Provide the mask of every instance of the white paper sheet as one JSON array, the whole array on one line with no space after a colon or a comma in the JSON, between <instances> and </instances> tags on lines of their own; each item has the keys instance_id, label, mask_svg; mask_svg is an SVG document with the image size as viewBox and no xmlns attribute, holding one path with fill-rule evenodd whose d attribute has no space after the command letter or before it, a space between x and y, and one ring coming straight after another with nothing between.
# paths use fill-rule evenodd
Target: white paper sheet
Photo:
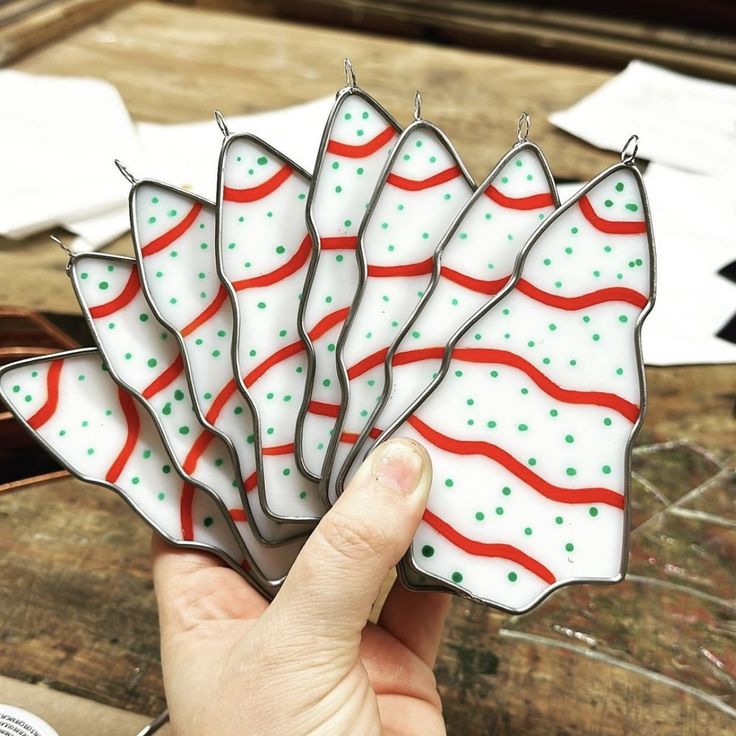
<instances>
[{"instance_id":1,"label":"white paper sheet","mask_svg":"<svg viewBox=\"0 0 736 736\"><path fill-rule=\"evenodd\" d=\"M147 157L147 165L143 170L131 170L135 176L159 179L175 186L193 191L210 199L215 199L218 159L223 136L213 119L205 121L171 125L148 123L138 123L138 132ZM250 115L227 118L226 122L231 132L250 132L262 138L307 170L312 171L323 129L334 99L330 96L287 108ZM127 204L80 221L66 221L63 226L80 236L71 243L72 250L95 250L118 238L129 229Z\"/></svg>"},{"instance_id":2,"label":"white paper sheet","mask_svg":"<svg viewBox=\"0 0 736 736\"><path fill-rule=\"evenodd\" d=\"M639 61L632 61L624 71L566 110L552 113L548 119L556 126L598 147L619 152L630 135L636 133L640 138L639 158L705 174L732 173L736 168L736 86L697 79Z\"/></svg>"},{"instance_id":3,"label":"white paper sheet","mask_svg":"<svg viewBox=\"0 0 736 736\"><path fill-rule=\"evenodd\" d=\"M113 158L122 158L135 168L143 168L145 160L135 127L117 90L109 83L95 79L33 75L11 70L0 71L0 99L3 103L0 124L0 234L12 239L22 238L68 220L79 219L124 204L127 186L113 165Z\"/></svg>"}]
</instances>

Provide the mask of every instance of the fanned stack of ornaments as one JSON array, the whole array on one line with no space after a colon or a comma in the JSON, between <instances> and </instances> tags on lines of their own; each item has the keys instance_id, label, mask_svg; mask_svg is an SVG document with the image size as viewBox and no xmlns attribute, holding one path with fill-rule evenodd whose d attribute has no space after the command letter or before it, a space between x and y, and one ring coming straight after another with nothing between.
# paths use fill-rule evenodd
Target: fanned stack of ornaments
<instances>
[{"instance_id":1,"label":"fanned stack of ornaments","mask_svg":"<svg viewBox=\"0 0 736 736\"><path fill-rule=\"evenodd\" d=\"M93 254L71 256L68 271L97 346L12 364L0 374L0 392L13 413L76 476L120 493L139 516L173 544L215 552L267 596L274 596L308 534L341 493L367 452L391 435L409 436L425 444L433 460L434 481L424 518L400 567L401 581L410 588L451 591L514 613L528 609L557 587L571 582L620 580L626 561L630 446L642 419L644 391L638 330L653 301L653 246L646 194L631 149L562 206L542 151L528 140L528 118L522 116L516 142L480 185L475 184L444 132L422 118L417 95L413 122L403 130L379 103L358 87L347 63L348 83L336 96L312 175L253 135L224 132L216 204L153 180L129 179L134 258Z\"/></svg>"}]
</instances>

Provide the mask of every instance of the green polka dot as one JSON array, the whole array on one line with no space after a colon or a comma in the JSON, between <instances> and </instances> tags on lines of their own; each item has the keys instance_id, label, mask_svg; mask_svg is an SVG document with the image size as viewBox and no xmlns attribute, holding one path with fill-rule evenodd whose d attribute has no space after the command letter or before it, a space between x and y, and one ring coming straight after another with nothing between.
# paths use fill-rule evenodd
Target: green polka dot
<instances>
[{"instance_id":1,"label":"green polka dot","mask_svg":"<svg viewBox=\"0 0 736 736\"><path fill-rule=\"evenodd\" d=\"M265 309L266 307L266 303L264 302L259 302L257 306L258 306L259 309Z\"/></svg>"},{"instance_id":2,"label":"green polka dot","mask_svg":"<svg viewBox=\"0 0 736 736\"><path fill-rule=\"evenodd\" d=\"M172 403L168 402L163 406L162 411L162 413L167 416L171 414L172 410L171 404Z\"/></svg>"},{"instance_id":3,"label":"green polka dot","mask_svg":"<svg viewBox=\"0 0 736 736\"><path fill-rule=\"evenodd\" d=\"M152 453L150 449L146 449L142 454L142 455L144 459L148 459L151 457Z\"/></svg>"},{"instance_id":4,"label":"green polka dot","mask_svg":"<svg viewBox=\"0 0 736 736\"><path fill-rule=\"evenodd\" d=\"M190 431L190 428L185 425L181 425L178 430L181 435L188 435Z\"/></svg>"},{"instance_id":5,"label":"green polka dot","mask_svg":"<svg viewBox=\"0 0 736 736\"><path fill-rule=\"evenodd\" d=\"M628 317L625 315L620 315L618 318L618 319L621 323L625 323L628 322Z\"/></svg>"},{"instance_id":6,"label":"green polka dot","mask_svg":"<svg viewBox=\"0 0 736 736\"><path fill-rule=\"evenodd\" d=\"M148 358L147 365L152 368L157 366L157 360L153 358L150 358L149 360Z\"/></svg>"},{"instance_id":7,"label":"green polka dot","mask_svg":"<svg viewBox=\"0 0 736 736\"><path fill-rule=\"evenodd\" d=\"M172 209L167 212L168 216L170 216L172 217L177 215L177 211L176 209Z\"/></svg>"},{"instance_id":8,"label":"green polka dot","mask_svg":"<svg viewBox=\"0 0 736 736\"><path fill-rule=\"evenodd\" d=\"M185 395L184 392L179 389L176 389L174 393L174 398L177 400L183 400Z\"/></svg>"},{"instance_id":9,"label":"green polka dot","mask_svg":"<svg viewBox=\"0 0 736 736\"><path fill-rule=\"evenodd\" d=\"M161 492L157 495L157 497L159 501L162 501L166 498L165 493Z\"/></svg>"},{"instance_id":10,"label":"green polka dot","mask_svg":"<svg viewBox=\"0 0 736 736\"><path fill-rule=\"evenodd\" d=\"M571 477L576 475L577 473L576 469L572 467L567 467L566 470L566 474Z\"/></svg>"},{"instance_id":11,"label":"green polka dot","mask_svg":"<svg viewBox=\"0 0 736 736\"><path fill-rule=\"evenodd\" d=\"M572 443L574 442L574 438L571 434L567 434L565 437L565 441L568 443Z\"/></svg>"},{"instance_id":12,"label":"green polka dot","mask_svg":"<svg viewBox=\"0 0 736 736\"><path fill-rule=\"evenodd\" d=\"M591 507L589 510L589 514L590 516L596 518L599 512L597 508L595 507Z\"/></svg>"},{"instance_id":13,"label":"green polka dot","mask_svg":"<svg viewBox=\"0 0 736 736\"><path fill-rule=\"evenodd\" d=\"M233 412L235 415L239 415L243 413L243 407L241 406L236 406L233 411Z\"/></svg>"},{"instance_id":14,"label":"green polka dot","mask_svg":"<svg viewBox=\"0 0 736 736\"><path fill-rule=\"evenodd\" d=\"M507 577L510 582L516 582L518 578L517 573L512 571L508 573Z\"/></svg>"},{"instance_id":15,"label":"green polka dot","mask_svg":"<svg viewBox=\"0 0 736 736\"><path fill-rule=\"evenodd\" d=\"M607 417L608 418L604 418L603 422L605 426L609 426L612 424L612 420L611 419Z\"/></svg>"},{"instance_id":16,"label":"green polka dot","mask_svg":"<svg viewBox=\"0 0 736 736\"><path fill-rule=\"evenodd\" d=\"M485 519L485 515L483 512L479 511L475 513L475 516L476 520L481 521L483 521Z\"/></svg>"},{"instance_id":17,"label":"green polka dot","mask_svg":"<svg viewBox=\"0 0 736 736\"><path fill-rule=\"evenodd\" d=\"M618 182L615 186L616 191L619 192L623 191L624 187L624 185L622 182Z\"/></svg>"},{"instance_id":18,"label":"green polka dot","mask_svg":"<svg viewBox=\"0 0 736 736\"><path fill-rule=\"evenodd\" d=\"M574 546L573 544L568 542L565 546L565 550L568 552L572 552L574 550Z\"/></svg>"},{"instance_id":19,"label":"green polka dot","mask_svg":"<svg viewBox=\"0 0 736 736\"><path fill-rule=\"evenodd\" d=\"M622 368L617 368L616 370L616 374L618 375L622 375L624 371L623 370Z\"/></svg>"},{"instance_id":20,"label":"green polka dot","mask_svg":"<svg viewBox=\"0 0 736 736\"><path fill-rule=\"evenodd\" d=\"M460 572L456 571L452 573L451 577L453 582L457 584L461 583L463 579L463 575Z\"/></svg>"},{"instance_id":21,"label":"green polka dot","mask_svg":"<svg viewBox=\"0 0 736 736\"><path fill-rule=\"evenodd\" d=\"M490 428L495 428L497 425L495 421L491 420L489 420L486 424L487 427Z\"/></svg>"},{"instance_id":22,"label":"green polka dot","mask_svg":"<svg viewBox=\"0 0 736 736\"><path fill-rule=\"evenodd\" d=\"M454 480L447 478L444 482L445 486L449 488L454 486Z\"/></svg>"},{"instance_id":23,"label":"green polka dot","mask_svg":"<svg viewBox=\"0 0 736 736\"><path fill-rule=\"evenodd\" d=\"M606 201L605 199L604 205L608 208L612 207L614 203L613 202L612 200L608 199Z\"/></svg>"},{"instance_id":24,"label":"green polka dot","mask_svg":"<svg viewBox=\"0 0 736 736\"><path fill-rule=\"evenodd\" d=\"M511 494L511 488L507 486L502 487L502 491L503 495L508 496Z\"/></svg>"},{"instance_id":25,"label":"green polka dot","mask_svg":"<svg viewBox=\"0 0 736 736\"><path fill-rule=\"evenodd\" d=\"M423 556L428 558L433 556L435 552L435 548L430 545L424 545L421 550L421 552Z\"/></svg>"},{"instance_id":26,"label":"green polka dot","mask_svg":"<svg viewBox=\"0 0 736 736\"><path fill-rule=\"evenodd\" d=\"M528 536L531 536L533 532L532 528L528 527L527 526L524 530L524 534Z\"/></svg>"},{"instance_id":27,"label":"green polka dot","mask_svg":"<svg viewBox=\"0 0 736 736\"><path fill-rule=\"evenodd\" d=\"M602 472L605 474L610 474L611 472L611 468L609 465L606 465L602 466Z\"/></svg>"},{"instance_id":28,"label":"green polka dot","mask_svg":"<svg viewBox=\"0 0 736 736\"><path fill-rule=\"evenodd\" d=\"M503 507L499 506L497 508L496 506L495 513L499 516L504 514L504 510Z\"/></svg>"},{"instance_id":29,"label":"green polka dot","mask_svg":"<svg viewBox=\"0 0 736 736\"><path fill-rule=\"evenodd\" d=\"M136 476L131 479L132 484L136 485L140 483L140 478Z\"/></svg>"},{"instance_id":30,"label":"green polka dot","mask_svg":"<svg viewBox=\"0 0 736 736\"><path fill-rule=\"evenodd\" d=\"M152 216L148 218L148 222L149 224L153 224L155 223L157 219L155 216Z\"/></svg>"},{"instance_id":31,"label":"green polka dot","mask_svg":"<svg viewBox=\"0 0 736 736\"><path fill-rule=\"evenodd\" d=\"M638 205L634 203L627 203L625 206L626 209L632 212L637 212L638 210Z\"/></svg>"},{"instance_id":32,"label":"green polka dot","mask_svg":"<svg viewBox=\"0 0 736 736\"><path fill-rule=\"evenodd\" d=\"M562 525L564 520L563 521L563 517L559 516L558 515L555 519L555 523L558 525Z\"/></svg>"},{"instance_id":33,"label":"green polka dot","mask_svg":"<svg viewBox=\"0 0 736 736\"><path fill-rule=\"evenodd\" d=\"M523 423L518 425L518 430L522 432L529 430L527 425Z\"/></svg>"},{"instance_id":34,"label":"green polka dot","mask_svg":"<svg viewBox=\"0 0 736 736\"><path fill-rule=\"evenodd\" d=\"M162 467L162 472L165 474L169 474L171 471L171 466L167 464L163 466Z\"/></svg>"},{"instance_id":35,"label":"green polka dot","mask_svg":"<svg viewBox=\"0 0 736 736\"><path fill-rule=\"evenodd\" d=\"M267 164L268 160L267 157L263 156L262 156L257 159L257 163L260 165L264 165Z\"/></svg>"},{"instance_id":36,"label":"green polka dot","mask_svg":"<svg viewBox=\"0 0 736 736\"><path fill-rule=\"evenodd\" d=\"M214 521L214 519L213 518L208 516L204 518L203 523L205 527L209 527L213 525Z\"/></svg>"},{"instance_id":37,"label":"green polka dot","mask_svg":"<svg viewBox=\"0 0 736 736\"><path fill-rule=\"evenodd\" d=\"M109 283L106 281L101 281L98 285L99 289L103 290L107 290L109 287Z\"/></svg>"},{"instance_id":38,"label":"green polka dot","mask_svg":"<svg viewBox=\"0 0 736 736\"><path fill-rule=\"evenodd\" d=\"M532 457L527 461L530 466L535 466L537 462L536 458Z\"/></svg>"},{"instance_id":39,"label":"green polka dot","mask_svg":"<svg viewBox=\"0 0 736 736\"><path fill-rule=\"evenodd\" d=\"M87 454L91 456L92 455L93 455L95 451L94 448L88 448L87 450Z\"/></svg>"}]
</instances>

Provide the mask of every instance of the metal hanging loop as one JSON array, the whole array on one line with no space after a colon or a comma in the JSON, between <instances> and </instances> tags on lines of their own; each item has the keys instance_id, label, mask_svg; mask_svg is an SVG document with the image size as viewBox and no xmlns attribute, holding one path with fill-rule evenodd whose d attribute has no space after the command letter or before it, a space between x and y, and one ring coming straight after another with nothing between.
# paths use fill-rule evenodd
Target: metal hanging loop
<instances>
[{"instance_id":1,"label":"metal hanging loop","mask_svg":"<svg viewBox=\"0 0 736 736\"><path fill-rule=\"evenodd\" d=\"M169 717L168 710L165 710L156 717L156 718L143 728L136 736L151 736L160 729L163 725L169 721Z\"/></svg>"},{"instance_id":2,"label":"metal hanging loop","mask_svg":"<svg viewBox=\"0 0 736 736\"><path fill-rule=\"evenodd\" d=\"M420 91L416 90L413 103L413 116L415 121L421 120L421 115L422 99Z\"/></svg>"},{"instance_id":3,"label":"metal hanging loop","mask_svg":"<svg viewBox=\"0 0 736 736\"><path fill-rule=\"evenodd\" d=\"M357 80L355 72L351 61L348 57L344 57L344 70L345 76L346 86L353 88L357 87Z\"/></svg>"},{"instance_id":4,"label":"metal hanging loop","mask_svg":"<svg viewBox=\"0 0 736 736\"><path fill-rule=\"evenodd\" d=\"M72 263L74 257L74 253L64 243L61 239L51 234L50 238L55 244L59 246L62 250L68 257L68 259L65 268L65 272L68 277L72 276L71 275L71 271Z\"/></svg>"},{"instance_id":5,"label":"metal hanging loop","mask_svg":"<svg viewBox=\"0 0 736 736\"><path fill-rule=\"evenodd\" d=\"M214 117L218 126L224 137L228 137L230 135L229 130L222 114L219 110L214 110Z\"/></svg>"},{"instance_id":6,"label":"metal hanging loop","mask_svg":"<svg viewBox=\"0 0 736 736\"><path fill-rule=\"evenodd\" d=\"M120 160L116 159L114 161L115 165L121 173L132 186L138 181L123 164Z\"/></svg>"},{"instance_id":7,"label":"metal hanging loop","mask_svg":"<svg viewBox=\"0 0 736 736\"><path fill-rule=\"evenodd\" d=\"M635 134L629 137L621 152L621 160L625 165L634 166L639 147L639 136Z\"/></svg>"},{"instance_id":8,"label":"metal hanging loop","mask_svg":"<svg viewBox=\"0 0 736 736\"><path fill-rule=\"evenodd\" d=\"M521 144L528 141L531 129L531 120L530 115L526 112L522 112L519 118L517 128L517 143Z\"/></svg>"}]
</instances>

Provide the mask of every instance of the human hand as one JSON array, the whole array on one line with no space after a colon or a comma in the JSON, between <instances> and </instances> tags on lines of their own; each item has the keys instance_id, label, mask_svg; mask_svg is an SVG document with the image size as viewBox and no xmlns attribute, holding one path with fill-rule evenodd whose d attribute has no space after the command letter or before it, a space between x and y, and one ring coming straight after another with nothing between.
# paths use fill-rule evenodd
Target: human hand
<instances>
[{"instance_id":1,"label":"human hand","mask_svg":"<svg viewBox=\"0 0 736 736\"><path fill-rule=\"evenodd\" d=\"M161 628L161 645L165 688L174 736L437 736L445 733L440 701L432 671L448 602L444 594L408 592L397 583L389 594L377 624L366 622L385 577L408 547L424 510L431 482L431 464L425 449L408 439L388 440L367 458L344 493L311 534L277 597L270 605L237 574L207 554L177 550L155 536L153 565Z\"/></svg>"}]
</instances>

